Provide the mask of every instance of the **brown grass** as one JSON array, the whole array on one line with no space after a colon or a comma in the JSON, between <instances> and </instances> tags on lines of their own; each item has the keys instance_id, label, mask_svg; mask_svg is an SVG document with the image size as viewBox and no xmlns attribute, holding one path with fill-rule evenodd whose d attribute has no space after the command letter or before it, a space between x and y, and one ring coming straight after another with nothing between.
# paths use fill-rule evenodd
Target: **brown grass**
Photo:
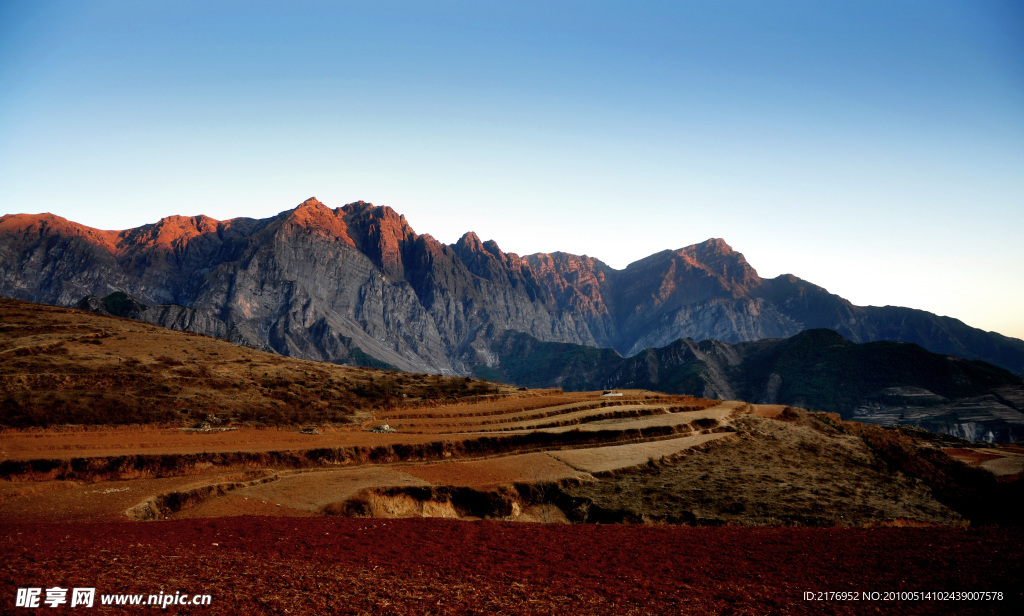
<instances>
[{"instance_id":1,"label":"brown grass","mask_svg":"<svg viewBox=\"0 0 1024 616\"><path fill-rule=\"evenodd\" d=\"M110 514L111 509L91 508L88 481L103 486L130 479L123 487L174 486L171 490L135 495L132 506L163 494L150 504L154 516L194 508L221 514L241 505L253 487L222 474L257 473L459 460L454 464L419 468L419 472L460 490L447 494L462 501L420 502L416 493L387 493L367 484L376 507L454 515L481 497L480 486L507 489L510 481L529 494L517 505L575 521L790 525L957 524L1011 521L1022 502L1020 477L1002 477L955 462L932 442L908 432L842 423L837 416L808 413L787 407L768 407L632 391L617 400L602 400L596 392L526 391L476 381L319 364L253 351L210 338L161 329L137 322L0 299L0 421L15 428L0 432L0 477L37 483L7 482L0 491L0 508L11 513L74 503L85 512ZM735 436L681 452L679 435L738 430ZM551 462L523 483L522 461L538 456ZM975 464L992 464L998 452L952 451ZM311 516L297 501L262 513ZM387 422L400 431L378 434L362 431ZM315 510L348 507L343 499L317 504ZM205 425L215 431L186 433L175 427ZM121 503L117 492L97 496L110 506ZM319 434L299 434L298 425L319 426ZM597 448L590 452L558 454L559 449ZM276 487L316 483L313 476ZM599 481L578 482L594 474Z\"/></svg>"},{"instance_id":2,"label":"brown grass","mask_svg":"<svg viewBox=\"0 0 1024 616\"><path fill-rule=\"evenodd\" d=\"M958 513L936 502L927 489L907 475L878 468L870 449L858 437L835 433L804 412L791 412L800 416L772 419L755 416L741 417L734 422L739 438L711 443L705 447L686 450L670 461L653 463L645 469L565 490L570 497L585 499L593 509L619 512L626 519L662 521L674 523L839 526L858 526L885 520L906 518L944 525L961 525L964 521Z\"/></svg>"},{"instance_id":3,"label":"brown grass","mask_svg":"<svg viewBox=\"0 0 1024 616\"><path fill-rule=\"evenodd\" d=\"M26 427L74 424L94 425L218 423L256 425L341 425L364 422L374 410L436 404L440 401L508 394L516 388L463 379L347 367L283 357L238 346L214 338L164 329L135 321L0 298L0 426Z\"/></svg>"},{"instance_id":4,"label":"brown grass","mask_svg":"<svg viewBox=\"0 0 1024 616\"><path fill-rule=\"evenodd\" d=\"M972 449L960 448L947 448L942 450L951 457L969 464L976 465L986 461L1000 459L1004 456Z\"/></svg>"}]
</instances>

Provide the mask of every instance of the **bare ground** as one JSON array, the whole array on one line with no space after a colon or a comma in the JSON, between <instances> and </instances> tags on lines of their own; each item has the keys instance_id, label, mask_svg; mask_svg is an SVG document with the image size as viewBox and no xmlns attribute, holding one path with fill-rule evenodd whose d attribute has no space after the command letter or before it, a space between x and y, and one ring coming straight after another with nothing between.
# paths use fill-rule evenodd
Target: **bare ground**
<instances>
[{"instance_id":1,"label":"bare ground","mask_svg":"<svg viewBox=\"0 0 1024 616\"><path fill-rule=\"evenodd\" d=\"M0 524L0 612L13 614L17 588L94 587L97 593L210 594L211 605L168 611L192 614L346 615L413 614L438 616L599 615L842 615L1020 614L1024 576L1018 549L1024 539L1019 529L909 529L689 528L657 526L517 524L439 520L360 520L329 518L262 518L257 517L126 524ZM973 599L936 598L936 594L962 591L1000 593ZM110 609L96 606L85 613L151 613L154 608ZM916 593L918 598L884 598L886 593ZM840 599L826 592L856 593Z\"/></svg>"}]
</instances>

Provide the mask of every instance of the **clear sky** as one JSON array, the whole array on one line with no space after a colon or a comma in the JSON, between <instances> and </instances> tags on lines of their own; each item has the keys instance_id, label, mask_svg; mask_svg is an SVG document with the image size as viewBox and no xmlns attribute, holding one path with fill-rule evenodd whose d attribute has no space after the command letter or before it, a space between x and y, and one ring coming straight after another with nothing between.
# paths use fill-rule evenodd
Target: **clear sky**
<instances>
[{"instance_id":1,"label":"clear sky","mask_svg":"<svg viewBox=\"0 0 1024 616\"><path fill-rule=\"evenodd\" d=\"M516 253L563 251L591 255L619 268L656 251L723 237L766 278L792 272L860 305L903 305L955 317L975 326L1024 339L1024 5L1016 0L949 0L576 2L387 1L361 2L74 1L6 0L0 3L0 213L48 211L97 228L124 229L174 214L267 217L314 196L333 208L358 199L392 206L418 230L450 243L470 229Z\"/></svg>"}]
</instances>

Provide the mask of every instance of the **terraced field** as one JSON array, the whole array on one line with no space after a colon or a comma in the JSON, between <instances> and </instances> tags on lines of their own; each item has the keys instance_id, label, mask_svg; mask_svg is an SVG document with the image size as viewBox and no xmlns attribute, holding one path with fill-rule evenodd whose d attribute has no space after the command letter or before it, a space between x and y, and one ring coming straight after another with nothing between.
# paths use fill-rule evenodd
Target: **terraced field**
<instances>
[{"instance_id":1,"label":"terraced field","mask_svg":"<svg viewBox=\"0 0 1024 616\"><path fill-rule=\"evenodd\" d=\"M399 373L294 360L129 321L0 300L0 404L0 538L0 612L13 612L17 588L62 586L96 587L99 592L199 591L214 595L208 614L263 613L607 614L880 613L1020 613L1019 528L959 529L994 523L1019 525L1022 449L990 448L857 424L788 407L714 401L637 391L567 393L555 390L528 390L462 378ZM993 591L985 601L947 603L807 601L807 591L848 590ZM464 520L379 520L422 517Z\"/></svg>"},{"instance_id":2,"label":"terraced field","mask_svg":"<svg viewBox=\"0 0 1024 616\"><path fill-rule=\"evenodd\" d=\"M83 431L8 431L4 436L2 472L9 480L0 485L0 516L19 521L70 519L78 521L250 515L308 516L313 515L429 516L471 518L531 519L538 486L564 481L585 482L604 474L679 455L682 451L731 436L730 419L749 411L750 405L629 391L610 398L599 392L532 391L441 405L417 406L414 401L395 409L374 412L358 427L327 428L308 435L295 430L250 428L205 432L166 428L112 428ZM467 502L483 498L490 505L473 505Z\"/></svg>"},{"instance_id":3,"label":"terraced field","mask_svg":"<svg viewBox=\"0 0 1024 616\"><path fill-rule=\"evenodd\" d=\"M383 422L403 432L425 433L478 432L529 430L570 426L592 429L596 426L606 427L620 420L705 410L711 402L690 397L653 394L646 392L633 392L612 398L593 392L581 392L503 398L485 403L467 404L441 409L426 408L413 411L378 412L368 424ZM649 425L641 420L635 426Z\"/></svg>"}]
</instances>

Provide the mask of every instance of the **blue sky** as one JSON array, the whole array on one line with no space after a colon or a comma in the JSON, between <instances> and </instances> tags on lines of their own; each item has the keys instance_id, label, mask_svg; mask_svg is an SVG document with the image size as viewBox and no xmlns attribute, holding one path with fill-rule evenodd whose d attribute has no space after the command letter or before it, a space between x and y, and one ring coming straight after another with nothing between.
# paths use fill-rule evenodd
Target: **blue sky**
<instances>
[{"instance_id":1,"label":"blue sky","mask_svg":"<svg viewBox=\"0 0 1024 616\"><path fill-rule=\"evenodd\" d=\"M1006 1L552 2L58 2L9 0L0 4L0 213L48 211L93 227L116 229L138 226L171 214L204 214L217 218L270 216L314 195L333 208L360 199L394 207L419 231L451 243L469 229L517 254L559 250L595 256L618 268L655 251L722 236L765 277L791 272L861 305L902 305L953 316L976 327L1024 337L1024 3Z\"/></svg>"}]
</instances>

